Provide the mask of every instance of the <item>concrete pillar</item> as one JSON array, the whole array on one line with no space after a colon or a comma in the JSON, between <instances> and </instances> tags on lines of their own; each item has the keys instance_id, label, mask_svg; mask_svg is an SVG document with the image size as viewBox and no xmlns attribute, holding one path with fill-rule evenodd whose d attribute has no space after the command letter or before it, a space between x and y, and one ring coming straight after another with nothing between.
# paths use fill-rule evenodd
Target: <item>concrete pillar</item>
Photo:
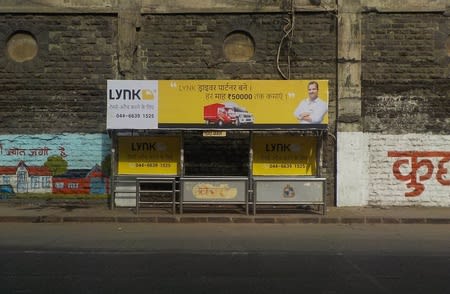
<instances>
[{"instance_id":1,"label":"concrete pillar","mask_svg":"<svg viewBox=\"0 0 450 294\"><path fill-rule=\"evenodd\" d=\"M138 79L140 71L139 66L140 62L137 62L139 51L138 34L141 24L141 15L140 11L141 7L141 0L119 0L118 19L118 68L121 79Z\"/></svg>"},{"instance_id":2,"label":"concrete pillar","mask_svg":"<svg viewBox=\"0 0 450 294\"><path fill-rule=\"evenodd\" d=\"M338 7L339 14L338 21L338 82L337 137L337 206L359 206L367 204L368 194L368 179L367 175L368 157L368 147L367 140L363 132L362 117L361 74L361 0L338 0Z\"/></svg>"}]
</instances>

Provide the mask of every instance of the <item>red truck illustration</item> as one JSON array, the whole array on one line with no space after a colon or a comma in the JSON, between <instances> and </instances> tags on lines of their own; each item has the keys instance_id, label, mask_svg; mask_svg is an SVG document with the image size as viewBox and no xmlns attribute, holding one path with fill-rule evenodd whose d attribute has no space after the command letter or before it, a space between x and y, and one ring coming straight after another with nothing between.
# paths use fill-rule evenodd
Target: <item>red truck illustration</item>
<instances>
[{"instance_id":1,"label":"red truck illustration","mask_svg":"<svg viewBox=\"0 0 450 294\"><path fill-rule=\"evenodd\" d=\"M206 124L216 124L220 126L232 124L238 126L242 124L246 124L253 123L254 119L252 114L248 112L243 108L232 102L228 102L226 103L216 103L204 106L204 119Z\"/></svg>"}]
</instances>

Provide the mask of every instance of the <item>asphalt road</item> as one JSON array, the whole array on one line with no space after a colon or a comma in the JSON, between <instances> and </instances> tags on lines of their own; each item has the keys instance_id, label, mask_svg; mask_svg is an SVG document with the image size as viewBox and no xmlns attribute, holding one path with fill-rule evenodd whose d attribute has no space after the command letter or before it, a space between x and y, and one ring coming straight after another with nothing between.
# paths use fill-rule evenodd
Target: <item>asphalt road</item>
<instances>
[{"instance_id":1,"label":"asphalt road","mask_svg":"<svg viewBox=\"0 0 450 294\"><path fill-rule=\"evenodd\" d=\"M450 292L450 225L331 225L176 224L0 224L0 293L214 293L426 293L437 294Z\"/></svg>"}]
</instances>

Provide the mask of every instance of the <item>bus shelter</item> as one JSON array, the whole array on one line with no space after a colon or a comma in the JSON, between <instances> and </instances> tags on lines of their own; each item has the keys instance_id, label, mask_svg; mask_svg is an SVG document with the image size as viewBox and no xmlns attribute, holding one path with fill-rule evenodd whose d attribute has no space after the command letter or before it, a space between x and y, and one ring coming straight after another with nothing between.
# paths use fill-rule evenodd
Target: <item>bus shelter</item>
<instances>
[{"instance_id":1,"label":"bus shelter","mask_svg":"<svg viewBox=\"0 0 450 294\"><path fill-rule=\"evenodd\" d=\"M108 82L108 99L107 126L112 137L112 166L113 174L111 202L114 206L135 207L137 212L146 207L168 207L174 213L184 213L186 209L201 208L205 211L215 211L218 207L233 206L253 214L267 206L272 208L305 204L318 205L325 214L325 178L321 177L320 170L323 139L327 131L328 116L325 112L318 123L300 123L297 112L310 85L321 89L321 99L328 104L328 81L312 81L210 80L148 81L112 80Z\"/></svg>"}]
</instances>

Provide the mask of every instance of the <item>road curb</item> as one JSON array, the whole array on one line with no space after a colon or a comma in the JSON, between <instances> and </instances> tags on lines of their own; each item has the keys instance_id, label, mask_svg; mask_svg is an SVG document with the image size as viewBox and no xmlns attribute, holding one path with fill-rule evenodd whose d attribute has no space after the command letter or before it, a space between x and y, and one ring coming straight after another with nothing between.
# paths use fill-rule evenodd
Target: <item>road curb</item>
<instances>
[{"instance_id":1,"label":"road curb","mask_svg":"<svg viewBox=\"0 0 450 294\"><path fill-rule=\"evenodd\" d=\"M450 224L450 218L428 218L427 220L426 218L426 223L429 224Z\"/></svg>"},{"instance_id":2,"label":"road curb","mask_svg":"<svg viewBox=\"0 0 450 294\"><path fill-rule=\"evenodd\" d=\"M12 222L25 223L36 223L40 222L41 217L37 216L0 216L0 223L3 222L8 223Z\"/></svg>"},{"instance_id":3,"label":"road curb","mask_svg":"<svg viewBox=\"0 0 450 294\"><path fill-rule=\"evenodd\" d=\"M349 217L318 216L316 217L299 217L287 216L289 217L275 216L271 217L265 216L205 216L67 216L41 215L39 216L0 216L0 223L172 223L185 224L206 223L225 224L229 223L240 224L247 224L251 223L256 224L342 224L346 225L359 224L367 224L371 225L376 224L450 224L450 218L429 218L407 217L395 217L389 216L385 217L373 216Z\"/></svg>"}]
</instances>

